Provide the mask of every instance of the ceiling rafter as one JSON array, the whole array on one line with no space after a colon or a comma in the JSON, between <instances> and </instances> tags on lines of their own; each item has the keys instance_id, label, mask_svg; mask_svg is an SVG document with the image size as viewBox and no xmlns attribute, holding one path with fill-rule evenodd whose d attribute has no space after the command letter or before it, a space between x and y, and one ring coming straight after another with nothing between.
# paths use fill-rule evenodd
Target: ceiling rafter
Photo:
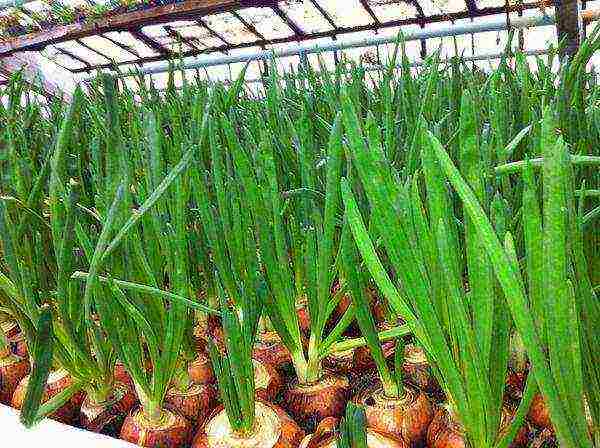
<instances>
[{"instance_id":1,"label":"ceiling rafter","mask_svg":"<svg viewBox=\"0 0 600 448\"><path fill-rule=\"evenodd\" d=\"M320 4L317 0L310 0L311 3L317 10L325 19L329 24L329 25L335 29L337 29L338 26L329 14Z\"/></svg>"},{"instance_id":2,"label":"ceiling rafter","mask_svg":"<svg viewBox=\"0 0 600 448\"><path fill-rule=\"evenodd\" d=\"M110 61L112 59L100 51L92 47L79 39L76 39L75 42L76 42L83 47L92 52Z\"/></svg>"},{"instance_id":3,"label":"ceiling rafter","mask_svg":"<svg viewBox=\"0 0 600 448\"><path fill-rule=\"evenodd\" d=\"M360 0L360 2L363 8L364 8L371 18L376 24L380 24L380 20L379 19L369 4L367 0Z\"/></svg>"},{"instance_id":4,"label":"ceiling rafter","mask_svg":"<svg viewBox=\"0 0 600 448\"><path fill-rule=\"evenodd\" d=\"M129 31L132 36L137 39L163 56L167 56L168 57L172 55L171 49L170 50L154 39L141 31L141 29L137 29Z\"/></svg>"},{"instance_id":5,"label":"ceiling rafter","mask_svg":"<svg viewBox=\"0 0 600 448\"><path fill-rule=\"evenodd\" d=\"M137 58L141 57L139 53L134 49L125 44L114 39L106 35L101 35L97 36L100 37L110 42L115 45L134 56Z\"/></svg>"},{"instance_id":6,"label":"ceiling rafter","mask_svg":"<svg viewBox=\"0 0 600 448\"><path fill-rule=\"evenodd\" d=\"M184 36L179 32L169 25L165 25L164 28L168 35L181 42L187 45L191 48L197 50L201 49L194 40Z\"/></svg>"},{"instance_id":7,"label":"ceiling rafter","mask_svg":"<svg viewBox=\"0 0 600 448\"><path fill-rule=\"evenodd\" d=\"M256 29L256 27L245 19L235 11L232 11L231 14L244 25L244 27L260 40L266 40L265 36Z\"/></svg>"},{"instance_id":8,"label":"ceiling rafter","mask_svg":"<svg viewBox=\"0 0 600 448\"><path fill-rule=\"evenodd\" d=\"M60 53L67 56L68 57L79 62L85 66L86 67L86 71L92 69L92 65L87 61L82 58L63 48L55 46L54 48Z\"/></svg>"},{"instance_id":9,"label":"ceiling rafter","mask_svg":"<svg viewBox=\"0 0 600 448\"><path fill-rule=\"evenodd\" d=\"M277 16L291 29L298 38L298 40L302 39L305 33L298 24L294 21L283 11L279 5L276 5L271 8Z\"/></svg>"},{"instance_id":10,"label":"ceiling rafter","mask_svg":"<svg viewBox=\"0 0 600 448\"><path fill-rule=\"evenodd\" d=\"M196 21L197 25L207 30L210 35L222 42L224 47L229 47L231 44L226 38L216 31L211 27L201 18L197 18ZM218 51L225 54L229 54L227 48L219 50Z\"/></svg>"}]
</instances>

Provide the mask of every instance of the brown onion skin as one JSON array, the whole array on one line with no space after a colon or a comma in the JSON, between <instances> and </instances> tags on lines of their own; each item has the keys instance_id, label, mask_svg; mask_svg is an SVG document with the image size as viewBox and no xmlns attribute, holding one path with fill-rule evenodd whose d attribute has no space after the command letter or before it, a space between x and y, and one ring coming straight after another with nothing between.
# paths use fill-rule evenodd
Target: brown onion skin
<instances>
[{"instance_id":1,"label":"brown onion skin","mask_svg":"<svg viewBox=\"0 0 600 448\"><path fill-rule=\"evenodd\" d=\"M300 445L300 448L332 448L337 446L336 434L335 430L339 420L331 417L323 420L317 427L314 433L307 436L303 439ZM367 428L367 434L375 434L384 439L386 445L390 448L409 448L408 443L401 438L374 430L375 429Z\"/></svg>"},{"instance_id":2,"label":"brown onion skin","mask_svg":"<svg viewBox=\"0 0 600 448\"><path fill-rule=\"evenodd\" d=\"M528 373L524 371L522 372L509 371L506 381L505 394L506 398L515 402L519 402L522 398Z\"/></svg>"},{"instance_id":3,"label":"brown onion skin","mask_svg":"<svg viewBox=\"0 0 600 448\"><path fill-rule=\"evenodd\" d=\"M339 422L339 419L334 417L327 417L320 422L313 433L305 437L301 443L301 448L313 448L324 447L330 444L334 441L336 428Z\"/></svg>"},{"instance_id":4,"label":"brown onion skin","mask_svg":"<svg viewBox=\"0 0 600 448\"><path fill-rule=\"evenodd\" d=\"M405 400L390 399L386 401L379 384L374 384L364 390L353 400L364 407L368 427L379 432L390 434L406 441L413 447L421 446L425 440L429 426L433 418L433 407L426 395L420 391L405 387Z\"/></svg>"},{"instance_id":5,"label":"brown onion skin","mask_svg":"<svg viewBox=\"0 0 600 448\"><path fill-rule=\"evenodd\" d=\"M284 394L284 401L288 412L294 417L296 421L308 428L313 428L323 419L329 417L334 417L339 418L344 412L350 393L350 386L346 377L329 374L325 374L318 382L312 385L300 385L295 381L288 385Z\"/></svg>"},{"instance_id":6,"label":"brown onion skin","mask_svg":"<svg viewBox=\"0 0 600 448\"><path fill-rule=\"evenodd\" d=\"M189 443L192 427L189 421L185 417L167 410L165 412L169 418L168 424L158 427L154 427L147 422L143 417L139 408L128 414L121 429L120 438L128 442L136 444L143 447L156 448L154 447L169 448L177 448L185 446Z\"/></svg>"},{"instance_id":7,"label":"brown onion skin","mask_svg":"<svg viewBox=\"0 0 600 448\"><path fill-rule=\"evenodd\" d=\"M0 359L0 403L6 405L10 405L13 395L19 384L30 372L30 365L27 359L21 358L10 354Z\"/></svg>"},{"instance_id":8,"label":"brown onion skin","mask_svg":"<svg viewBox=\"0 0 600 448\"><path fill-rule=\"evenodd\" d=\"M195 348L198 352L206 351L207 342L206 341L206 336L207 330L205 325L197 325L193 327L192 337L192 341Z\"/></svg>"},{"instance_id":9,"label":"brown onion skin","mask_svg":"<svg viewBox=\"0 0 600 448\"><path fill-rule=\"evenodd\" d=\"M428 393L439 397L443 395L442 389L434 375L431 367L428 361L424 358L424 354L422 349L412 345L407 345L405 349L405 359L402 367L404 378L415 387Z\"/></svg>"},{"instance_id":10,"label":"brown onion skin","mask_svg":"<svg viewBox=\"0 0 600 448\"><path fill-rule=\"evenodd\" d=\"M272 366L280 372L292 363L291 354L276 335L269 332L262 335L257 340L253 352L253 358L264 364L268 364Z\"/></svg>"},{"instance_id":11,"label":"brown onion skin","mask_svg":"<svg viewBox=\"0 0 600 448\"><path fill-rule=\"evenodd\" d=\"M215 343L220 350L224 350L224 336L222 324L220 317L211 315L207 316L207 325L205 338L210 339Z\"/></svg>"},{"instance_id":12,"label":"brown onion skin","mask_svg":"<svg viewBox=\"0 0 600 448\"><path fill-rule=\"evenodd\" d=\"M82 392L76 394L67 402L48 417L63 423L71 425L76 423L80 408L85 396ZM47 401L65 389L73 384L73 380L70 375L66 374L61 376L55 381L49 380L44 391L42 398L43 403ZM19 383L12 397L11 405L17 409L21 409L25 400L29 376L27 374Z\"/></svg>"},{"instance_id":13,"label":"brown onion skin","mask_svg":"<svg viewBox=\"0 0 600 448\"><path fill-rule=\"evenodd\" d=\"M131 376L124 365L118 360L114 368L114 377L115 381L129 385L132 388L134 388L134 384L133 380ZM151 362L148 358L146 361L146 371L151 372L153 367Z\"/></svg>"},{"instance_id":14,"label":"brown onion skin","mask_svg":"<svg viewBox=\"0 0 600 448\"><path fill-rule=\"evenodd\" d=\"M467 445L460 424L452 418L450 414L445 407L441 406L435 411L434 416L427 433L427 448L467 448Z\"/></svg>"},{"instance_id":15,"label":"brown onion skin","mask_svg":"<svg viewBox=\"0 0 600 448\"><path fill-rule=\"evenodd\" d=\"M188 364L188 373L192 382L199 384L215 384L216 380L208 354L200 352L195 360ZM259 397L267 401L273 401L280 392L283 387L283 381L281 376L274 366L269 363L255 358L266 370L269 376L269 380L267 386L263 388L257 388L256 392Z\"/></svg>"},{"instance_id":16,"label":"brown onion skin","mask_svg":"<svg viewBox=\"0 0 600 448\"><path fill-rule=\"evenodd\" d=\"M209 355L205 351L200 351L194 360L189 363L187 370L191 380L197 384L215 384L216 380Z\"/></svg>"},{"instance_id":17,"label":"brown onion skin","mask_svg":"<svg viewBox=\"0 0 600 448\"><path fill-rule=\"evenodd\" d=\"M310 317L308 309L306 305L304 305L297 310L298 321L300 330L302 334L307 335L310 331Z\"/></svg>"},{"instance_id":18,"label":"brown onion skin","mask_svg":"<svg viewBox=\"0 0 600 448\"><path fill-rule=\"evenodd\" d=\"M116 383L113 394L107 405L95 405L91 403L89 394L84 400L81 406L80 413L80 423L81 427L89 431L103 434L118 438L122 426L126 417L129 413L138 403L137 397L131 388L127 385L123 383Z\"/></svg>"},{"instance_id":19,"label":"brown onion skin","mask_svg":"<svg viewBox=\"0 0 600 448\"><path fill-rule=\"evenodd\" d=\"M556 435L553 430L548 429L543 429L534 435L532 443L528 446L538 448L560 448L557 440L556 439Z\"/></svg>"},{"instance_id":20,"label":"brown onion skin","mask_svg":"<svg viewBox=\"0 0 600 448\"><path fill-rule=\"evenodd\" d=\"M331 371L341 375L348 375L356 371L354 361L354 354L356 350L352 350L351 352L340 352L334 353L330 355L323 359L322 363L325 368Z\"/></svg>"},{"instance_id":21,"label":"brown onion skin","mask_svg":"<svg viewBox=\"0 0 600 448\"><path fill-rule=\"evenodd\" d=\"M5 336L9 339L13 338L20 334L22 332L21 331L17 323L12 321L6 321L8 322L3 322L1 323L2 327L0 330L4 332Z\"/></svg>"},{"instance_id":22,"label":"brown onion skin","mask_svg":"<svg viewBox=\"0 0 600 448\"><path fill-rule=\"evenodd\" d=\"M530 426L527 421L524 421L523 425L518 431L513 440L509 446L509 448L525 448L530 446L531 432ZM505 430L507 430L515 413L505 406L502 410L501 433Z\"/></svg>"},{"instance_id":23,"label":"brown onion skin","mask_svg":"<svg viewBox=\"0 0 600 448\"><path fill-rule=\"evenodd\" d=\"M376 366L370 351L367 346L357 348L354 352L354 370L357 372L374 369ZM386 359L393 357L395 350L395 346L396 344L394 340L383 341L382 346L383 352Z\"/></svg>"},{"instance_id":24,"label":"brown onion skin","mask_svg":"<svg viewBox=\"0 0 600 448\"><path fill-rule=\"evenodd\" d=\"M22 358L29 358L29 353L26 341L23 333L20 332L15 335L8 338L8 340L12 353Z\"/></svg>"},{"instance_id":25,"label":"brown onion skin","mask_svg":"<svg viewBox=\"0 0 600 448\"><path fill-rule=\"evenodd\" d=\"M277 370L271 364L265 363L255 360L261 364L266 370L269 376L269 381L266 387L260 387L256 386L256 396L265 401L269 402L273 402L280 393L284 385L283 380L281 376Z\"/></svg>"},{"instance_id":26,"label":"brown onion skin","mask_svg":"<svg viewBox=\"0 0 600 448\"><path fill-rule=\"evenodd\" d=\"M272 403L262 402L267 406L273 410L277 415L281 424L281 435L278 441L271 447L263 447L265 448L297 448L304 437L304 433L294 420L290 418L284 410ZM205 429L205 425L203 425L195 436L191 448L212 448L209 442ZM223 411L223 406L218 406L206 421L206 423Z\"/></svg>"},{"instance_id":27,"label":"brown onion skin","mask_svg":"<svg viewBox=\"0 0 600 448\"><path fill-rule=\"evenodd\" d=\"M134 383L130 375L123 364L119 362L117 362L114 369L114 375L115 381L125 384L132 388Z\"/></svg>"},{"instance_id":28,"label":"brown onion skin","mask_svg":"<svg viewBox=\"0 0 600 448\"><path fill-rule=\"evenodd\" d=\"M540 429L544 429L553 430L553 426L550 417L549 410L542 395L538 393L534 397L531 404L528 414L528 419L536 428Z\"/></svg>"},{"instance_id":29,"label":"brown onion skin","mask_svg":"<svg viewBox=\"0 0 600 448\"><path fill-rule=\"evenodd\" d=\"M181 392L173 388L168 391L165 397L165 408L182 415L191 422L192 425L202 424L204 420L216 406L218 394L212 385L202 384L192 384L185 392Z\"/></svg>"},{"instance_id":30,"label":"brown onion skin","mask_svg":"<svg viewBox=\"0 0 600 448\"><path fill-rule=\"evenodd\" d=\"M372 301L372 307L371 305L372 313L374 318L377 323L381 323L385 322L387 311L387 305L373 293L374 298Z\"/></svg>"}]
</instances>

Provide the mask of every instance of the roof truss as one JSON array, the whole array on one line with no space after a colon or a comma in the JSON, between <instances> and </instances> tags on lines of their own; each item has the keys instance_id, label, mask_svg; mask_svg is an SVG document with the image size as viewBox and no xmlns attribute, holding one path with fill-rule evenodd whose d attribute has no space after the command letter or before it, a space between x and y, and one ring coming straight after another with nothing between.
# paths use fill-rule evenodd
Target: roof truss
<instances>
[{"instance_id":1,"label":"roof truss","mask_svg":"<svg viewBox=\"0 0 600 448\"><path fill-rule=\"evenodd\" d=\"M285 6L298 0L187 0L182 2L114 15L92 23L76 23L0 42L0 57L23 51L39 51L52 45L61 55L73 60L74 65L67 68L74 73L88 72L99 69L115 69L122 65L136 64L140 66L149 63L220 52L226 54L233 50L254 47L264 48L273 45L324 38L334 39L345 34L366 31L375 31L406 25L418 25L422 27L429 23L453 21L461 19L479 17L540 7L540 2L511 4L499 0L498 6L477 7L477 0L464 0L464 8L460 11L425 14L420 0L357 0L357 7L364 9L365 16L370 19L369 23L350 26L333 17L328 11L323 0L303 0L319 14L319 19L328 25L328 30L308 31L308 23L302 23L285 12ZM291 30L291 34L268 38L244 12L245 8L260 8L269 11ZM231 42L228 37L207 22L211 15L228 13L246 33L248 38L238 42ZM376 8L386 4L410 5L416 12L415 16L383 21L377 14ZM85 43L81 39L99 36L124 54L118 60ZM175 28L172 24L178 21L189 21L191 25L206 33L213 45L203 45L200 39L188 36L184 32L186 28ZM123 31L150 51L143 55L129 44L107 34ZM93 61L62 45L55 46L64 43L73 43L81 46L94 56ZM163 35L156 36L146 32L143 27L155 27L162 24ZM543 5L552 0L542 0ZM176 48L175 42L179 42L180 46Z\"/></svg>"}]
</instances>

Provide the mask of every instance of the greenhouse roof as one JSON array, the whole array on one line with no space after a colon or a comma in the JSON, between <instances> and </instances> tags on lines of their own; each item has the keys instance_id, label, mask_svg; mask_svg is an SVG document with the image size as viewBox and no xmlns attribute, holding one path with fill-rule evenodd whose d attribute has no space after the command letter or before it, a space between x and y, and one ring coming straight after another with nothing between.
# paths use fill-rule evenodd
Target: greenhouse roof
<instances>
[{"instance_id":1,"label":"greenhouse roof","mask_svg":"<svg viewBox=\"0 0 600 448\"><path fill-rule=\"evenodd\" d=\"M421 27L438 22L453 23L458 20L508 13L521 13L529 9L544 7L540 1L504 2L500 0L258 0L193 0L171 3L167 0L112 0L108 3L100 3L96 0L31 0L21 5L0 11L4 19L4 39L0 38L0 58L22 51L41 51L44 56L74 74L88 72L98 69L131 69L162 61L208 54L230 54L234 52L277 48L292 43L328 40L332 41L351 33L369 32L374 33L398 32L399 27L410 25ZM0 4L8 5L5 0L0 0ZM8 0L17 3L24 0Z\"/></svg>"}]
</instances>

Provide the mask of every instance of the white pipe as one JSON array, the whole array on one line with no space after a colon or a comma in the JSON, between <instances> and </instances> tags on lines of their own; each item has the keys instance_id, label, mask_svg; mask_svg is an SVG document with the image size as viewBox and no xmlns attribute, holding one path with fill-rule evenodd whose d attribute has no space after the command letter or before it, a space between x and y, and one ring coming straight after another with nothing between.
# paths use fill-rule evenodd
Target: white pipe
<instances>
[{"instance_id":1,"label":"white pipe","mask_svg":"<svg viewBox=\"0 0 600 448\"><path fill-rule=\"evenodd\" d=\"M115 76L123 77L152 74L167 72L173 69L197 69L236 63L243 63L254 61L331 51L380 45L397 42L397 36L376 37L340 41L324 44L313 44L295 45L285 49L277 50L265 50L243 55L232 56L224 55L218 56L198 57L181 64L174 64L164 63L151 67L133 70L118 74ZM538 11L532 15L513 18L508 21L506 17L490 19L481 19L477 21L458 25L452 25L437 29L421 29L402 35L403 41L411 41L425 39L455 36L485 32L524 28L551 25L555 23L555 12L545 13ZM592 20L600 18L600 9L585 10L585 19Z\"/></svg>"}]
</instances>

